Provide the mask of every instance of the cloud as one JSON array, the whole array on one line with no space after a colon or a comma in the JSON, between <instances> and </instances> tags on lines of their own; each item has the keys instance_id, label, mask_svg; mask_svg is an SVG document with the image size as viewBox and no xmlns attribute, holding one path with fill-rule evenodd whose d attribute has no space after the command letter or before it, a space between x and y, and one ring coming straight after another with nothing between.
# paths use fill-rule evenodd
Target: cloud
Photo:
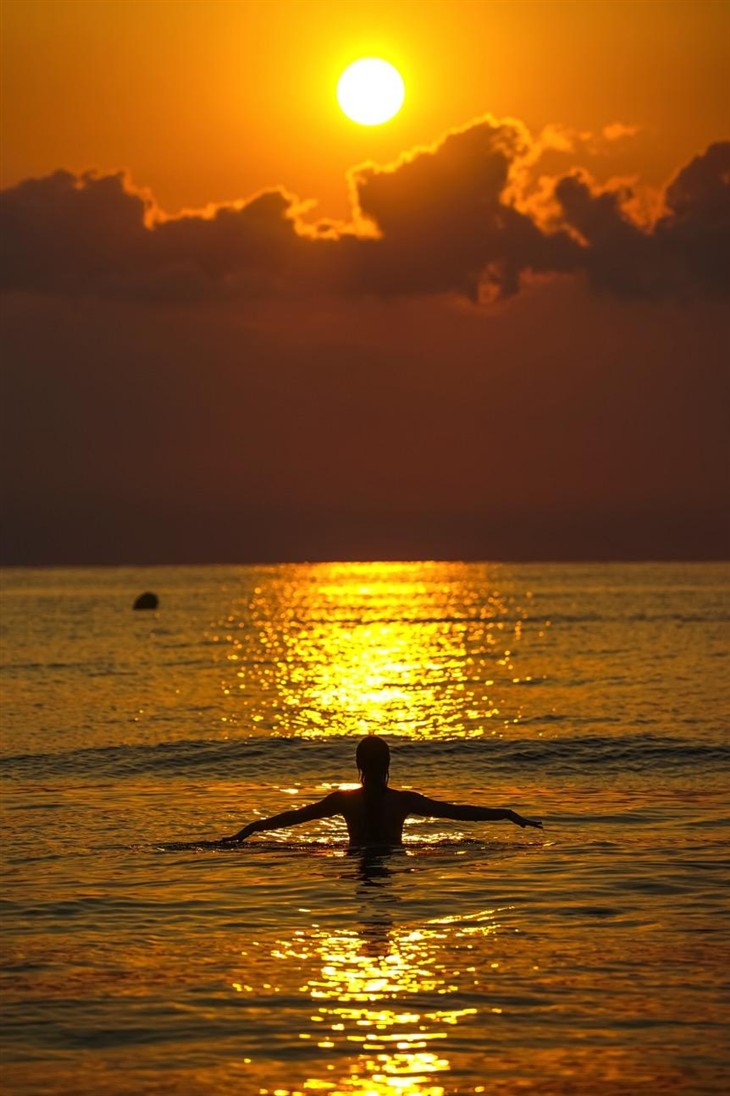
<instances>
[{"instance_id":1,"label":"cloud","mask_svg":"<svg viewBox=\"0 0 730 1096\"><path fill-rule=\"evenodd\" d=\"M364 272L364 287L387 294L455 292L477 301L485 281L504 297L517 291L523 271L565 271L579 265L579 249L565 232L546 233L505 198L513 165L527 156L532 145L528 134L518 122L497 123L487 118L451 134L431 148L416 150L385 169L370 164L355 170L350 177L358 214L374 222L382 234L379 243L370 249L370 265Z\"/></svg>"},{"instance_id":2,"label":"cloud","mask_svg":"<svg viewBox=\"0 0 730 1096\"><path fill-rule=\"evenodd\" d=\"M142 193L128 186L122 173L103 176L87 173L77 177L66 171L58 171L44 178L27 180L0 194L0 226L4 242L0 281L3 288L73 293L95 285L102 292L108 277L128 269L138 269L143 258L148 236L145 221L148 205Z\"/></svg>"},{"instance_id":3,"label":"cloud","mask_svg":"<svg viewBox=\"0 0 730 1096\"><path fill-rule=\"evenodd\" d=\"M672 295L721 296L730 291L730 142L715 143L680 171L666 189L664 197L665 211L648 230L638 224L629 213L632 193L629 188L604 189L596 187L585 175L573 174L558 180L554 192L562 211L562 221L577 232L582 242L587 271L594 285L622 296L662 297Z\"/></svg>"},{"instance_id":4,"label":"cloud","mask_svg":"<svg viewBox=\"0 0 730 1096\"><path fill-rule=\"evenodd\" d=\"M666 190L667 214L657 223L656 236L684 265L683 272L688 283L699 286L710 293L725 292L730 288L730 142L712 144L703 155L695 158L681 170Z\"/></svg>"},{"instance_id":5,"label":"cloud","mask_svg":"<svg viewBox=\"0 0 730 1096\"><path fill-rule=\"evenodd\" d=\"M594 289L624 297L713 296L727 292L730 219L730 142L716 144L679 171L664 193L662 214L648 224L638 222L632 190L621 184L598 186L585 170L538 176L546 149L564 156L590 141L554 130L533 139L521 122L485 117L450 133L431 146L412 150L390 165L365 164L351 170L352 222L311 222L308 205L281 187L272 188L247 199L173 217L164 216L149 193L134 186L123 173L74 175L66 171L24 182L0 194L0 229L6 244L0 269L0 286L7 290L152 301L294 296L322 293L353 296L397 297L449 293L474 301L515 295L528 276L585 272ZM603 144L631 137L631 128L617 123L604 130Z\"/></svg>"},{"instance_id":6,"label":"cloud","mask_svg":"<svg viewBox=\"0 0 730 1096\"><path fill-rule=\"evenodd\" d=\"M571 227L581 240L584 263L591 281L597 288L625 296L644 296L658 288L661 269L656 267L657 249L651 233L645 232L628 215L627 208L631 193L625 189L614 190L597 188L582 173L562 177L555 186L554 193L562 213L562 221Z\"/></svg>"},{"instance_id":7,"label":"cloud","mask_svg":"<svg viewBox=\"0 0 730 1096\"><path fill-rule=\"evenodd\" d=\"M6 247L0 271L0 284L4 289L106 297L190 299L218 296L234 287L251 292L255 284L271 285L298 241L293 221L297 206L294 197L279 189L263 192L244 202L221 205L204 212L167 219L147 192L136 189L122 172L103 176L90 171L77 177L63 170L41 179L28 180L0 194L0 226Z\"/></svg>"}]
</instances>

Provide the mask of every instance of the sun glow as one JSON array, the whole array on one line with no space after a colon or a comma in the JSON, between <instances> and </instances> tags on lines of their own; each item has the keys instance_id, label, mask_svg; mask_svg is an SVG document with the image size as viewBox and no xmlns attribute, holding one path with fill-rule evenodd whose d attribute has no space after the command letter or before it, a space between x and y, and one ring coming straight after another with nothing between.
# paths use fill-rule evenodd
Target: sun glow
<instances>
[{"instance_id":1,"label":"sun glow","mask_svg":"<svg viewBox=\"0 0 730 1096\"><path fill-rule=\"evenodd\" d=\"M337 86L337 100L344 114L358 124L370 126L380 125L394 117L400 110L405 97L405 87L401 76L391 64L379 58L364 58L353 63L342 73Z\"/></svg>"}]
</instances>

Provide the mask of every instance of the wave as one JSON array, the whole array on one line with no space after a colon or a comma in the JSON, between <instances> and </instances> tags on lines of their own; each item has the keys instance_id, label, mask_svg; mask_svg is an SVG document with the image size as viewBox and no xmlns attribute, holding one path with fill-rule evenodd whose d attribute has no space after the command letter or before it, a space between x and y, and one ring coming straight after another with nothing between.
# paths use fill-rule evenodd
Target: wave
<instances>
[{"instance_id":1,"label":"wave","mask_svg":"<svg viewBox=\"0 0 730 1096\"><path fill-rule=\"evenodd\" d=\"M94 778L181 777L269 782L285 773L288 779L336 778L352 771L354 736L335 736L319 739L282 737L217 740L198 739L145 745L123 745L4 757L2 764L4 777L44 779L59 777ZM478 773L543 769L555 776L602 771L680 771L686 768L715 770L730 765L730 746L646 733L565 737L408 740L391 738L397 770L406 778L410 767L421 768L424 763L465 766Z\"/></svg>"}]
</instances>

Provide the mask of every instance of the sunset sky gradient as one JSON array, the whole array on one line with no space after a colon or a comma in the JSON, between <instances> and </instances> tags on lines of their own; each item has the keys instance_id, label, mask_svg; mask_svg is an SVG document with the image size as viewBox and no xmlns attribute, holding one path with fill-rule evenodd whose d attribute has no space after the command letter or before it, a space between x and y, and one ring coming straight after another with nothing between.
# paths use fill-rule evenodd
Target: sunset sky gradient
<instances>
[{"instance_id":1,"label":"sunset sky gradient","mask_svg":"<svg viewBox=\"0 0 730 1096\"><path fill-rule=\"evenodd\" d=\"M395 558L613 559L716 558L727 554L728 292L730 288L730 156L727 73L730 9L722 3L423 3L351 3L5 2L3 24L2 201L4 563L126 563ZM358 56L383 56L403 73L407 100L398 116L382 127L357 127L339 112L334 92L341 70Z\"/></svg>"}]
</instances>

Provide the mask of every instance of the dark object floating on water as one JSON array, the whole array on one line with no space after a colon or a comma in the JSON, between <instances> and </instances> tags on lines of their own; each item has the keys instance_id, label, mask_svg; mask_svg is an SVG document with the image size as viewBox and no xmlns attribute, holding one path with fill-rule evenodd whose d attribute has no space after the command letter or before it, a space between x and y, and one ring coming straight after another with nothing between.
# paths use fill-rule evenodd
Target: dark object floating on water
<instances>
[{"instance_id":1,"label":"dark object floating on water","mask_svg":"<svg viewBox=\"0 0 730 1096\"><path fill-rule=\"evenodd\" d=\"M156 594L148 591L138 596L133 605L134 610L153 610L158 608L159 600Z\"/></svg>"}]
</instances>

